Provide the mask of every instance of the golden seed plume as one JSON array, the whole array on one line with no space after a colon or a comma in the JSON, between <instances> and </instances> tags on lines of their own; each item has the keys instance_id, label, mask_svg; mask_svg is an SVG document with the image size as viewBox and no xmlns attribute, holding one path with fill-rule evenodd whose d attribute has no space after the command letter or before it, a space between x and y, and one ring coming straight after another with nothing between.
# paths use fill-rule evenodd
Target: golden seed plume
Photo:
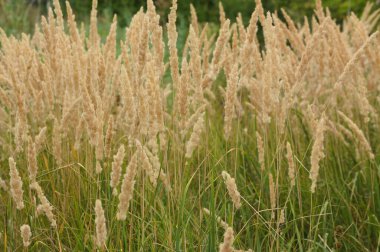
<instances>
[{"instance_id":1,"label":"golden seed plume","mask_svg":"<svg viewBox=\"0 0 380 252\"><path fill-rule=\"evenodd\" d=\"M258 158L261 170L262 171L266 170L265 169L265 162L264 149L264 145L263 140L260 134L256 131L257 148L258 150Z\"/></svg>"},{"instance_id":2,"label":"golden seed plume","mask_svg":"<svg viewBox=\"0 0 380 252\"><path fill-rule=\"evenodd\" d=\"M372 160L376 157L375 156L373 153L371 146L367 140L362 130L348 117L342 112L338 110L338 114L347 124L356 137L356 138L367 154L370 159Z\"/></svg>"},{"instance_id":3,"label":"golden seed plume","mask_svg":"<svg viewBox=\"0 0 380 252\"><path fill-rule=\"evenodd\" d=\"M234 232L232 228L230 227L228 227L225 232L224 234L224 238L223 243L222 242L219 246L219 252L233 252L234 250L234 248L232 246L234 239Z\"/></svg>"},{"instance_id":4,"label":"golden seed plume","mask_svg":"<svg viewBox=\"0 0 380 252\"><path fill-rule=\"evenodd\" d=\"M229 194L234 205L237 209L241 207L240 196L240 194L237 188L237 186L234 178L231 177L226 171L222 171L222 176L223 178Z\"/></svg>"},{"instance_id":5,"label":"golden seed plume","mask_svg":"<svg viewBox=\"0 0 380 252\"><path fill-rule=\"evenodd\" d=\"M189 140L186 145L186 152L185 157L187 158L191 158L192 155L197 146L200 144L201 139L201 135L203 131L205 126L204 123L204 113L201 113L198 118L198 119L193 128L193 131L191 135Z\"/></svg>"},{"instance_id":6,"label":"golden seed plume","mask_svg":"<svg viewBox=\"0 0 380 252\"><path fill-rule=\"evenodd\" d=\"M112 163L111 179L110 184L111 188L113 188L113 195L117 195L117 187L120 181L121 174L122 170L122 165L125 155L125 149L124 145L121 145L118 150L118 151L115 156L114 154L114 159Z\"/></svg>"},{"instance_id":7,"label":"golden seed plume","mask_svg":"<svg viewBox=\"0 0 380 252\"><path fill-rule=\"evenodd\" d=\"M23 185L22 180L16 167L16 163L12 157L9 158L9 162L10 172L9 171L10 179L10 191L16 205L16 208L20 210L24 208L23 192L22 185Z\"/></svg>"},{"instance_id":8,"label":"golden seed plume","mask_svg":"<svg viewBox=\"0 0 380 252\"><path fill-rule=\"evenodd\" d=\"M23 243L24 247L28 247L31 244L30 239L32 235L31 230L29 225L25 224L20 227L21 236L23 240Z\"/></svg>"},{"instance_id":9,"label":"golden seed plume","mask_svg":"<svg viewBox=\"0 0 380 252\"><path fill-rule=\"evenodd\" d=\"M36 148L35 143L31 140L33 139L29 138L28 143L28 164L29 178L31 182L34 182L36 178L38 169L36 153Z\"/></svg>"},{"instance_id":10,"label":"golden seed plume","mask_svg":"<svg viewBox=\"0 0 380 252\"><path fill-rule=\"evenodd\" d=\"M35 150L37 154L42 148L46 140L46 137L47 127L43 127L40 131L38 135L35 138Z\"/></svg>"},{"instance_id":11,"label":"golden seed plume","mask_svg":"<svg viewBox=\"0 0 380 252\"><path fill-rule=\"evenodd\" d=\"M53 213L53 207L48 200L45 195L41 187L38 182L33 182L30 186L31 189L36 191L37 195L38 198L41 203L41 204L37 206L37 212L40 213L44 213L50 222L50 223L52 227L56 227L57 225L55 216Z\"/></svg>"},{"instance_id":12,"label":"golden seed plume","mask_svg":"<svg viewBox=\"0 0 380 252\"><path fill-rule=\"evenodd\" d=\"M98 198L95 203L95 216L96 238L96 244L98 248L103 248L105 245L107 238L107 232L106 221L104 212L101 201Z\"/></svg>"},{"instance_id":13,"label":"golden seed plume","mask_svg":"<svg viewBox=\"0 0 380 252\"><path fill-rule=\"evenodd\" d=\"M311 188L311 192L314 193L316 188L318 178L319 174L320 165L319 164L320 160L324 157L324 132L326 128L325 125L325 118L323 114L316 128L316 131L314 139L314 143L312 148L311 159L311 166L309 179L310 178L312 182Z\"/></svg>"},{"instance_id":14,"label":"golden seed plume","mask_svg":"<svg viewBox=\"0 0 380 252\"><path fill-rule=\"evenodd\" d=\"M0 177L0 188L4 190L4 191L8 191L8 187L6 181L4 180Z\"/></svg>"},{"instance_id":15,"label":"golden seed plume","mask_svg":"<svg viewBox=\"0 0 380 252\"><path fill-rule=\"evenodd\" d=\"M293 157L293 154L290 143L288 141L286 147L287 150L286 155L288 163L288 175L290 182L292 188L295 184L295 182L296 170L295 165Z\"/></svg>"},{"instance_id":16,"label":"golden seed plume","mask_svg":"<svg viewBox=\"0 0 380 252\"><path fill-rule=\"evenodd\" d=\"M269 184L270 198L270 202L272 213L272 219L274 218L275 214L274 214L276 207L276 188L274 182L272 173L269 173Z\"/></svg>"},{"instance_id":17,"label":"golden seed plume","mask_svg":"<svg viewBox=\"0 0 380 252\"><path fill-rule=\"evenodd\" d=\"M118 220L125 220L126 218L130 202L133 196L133 192L135 183L135 178L137 171L138 165L138 161L141 157L141 151L139 148L132 157L130 161L123 179L121 187L121 191L118 197L119 199L117 216L116 216Z\"/></svg>"}]
</instances>

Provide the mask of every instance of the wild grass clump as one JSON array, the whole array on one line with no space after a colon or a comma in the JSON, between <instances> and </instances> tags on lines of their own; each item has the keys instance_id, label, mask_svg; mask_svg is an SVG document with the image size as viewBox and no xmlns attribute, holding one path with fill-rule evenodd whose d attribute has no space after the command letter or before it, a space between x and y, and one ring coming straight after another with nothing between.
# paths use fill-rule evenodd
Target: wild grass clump
<instances>
[{"instance_id":1,"label":"wild grass clump","mask_svg":"<svg viewBox=\"0 0 380 252\"><path fill-rule=\"evenodd\" d=\"M4 250L61 251L85 251L98 249L105 251L262 251L316 250L373 251L379 248L380 226L379 119L380 103L380 37L374 29L379 18L379 11L372 12L370 3L360 18L351 12L342 25L337 24L320 1L316 1L315 16L301 24L295 23L283 8L280 13L266 13L258 0L248 26L244 26L241 16L229 20L220 4L220 31L211 33L208 24L198 22L195 8L191 8L191 24L183 52L178 52L177 1L173 1L167 24L163 27L152 0L148 0L147 9L136 12L125 32L125 40L117 42L117 19L116 15L104 43L97 30L97 1L93 0L89 30L78 26L68 1L64 17L59 1L55 0L53 7L37 26L34 35L23 34L17 39L0 30L0 245Z\"/></svg>"}]
</instances>

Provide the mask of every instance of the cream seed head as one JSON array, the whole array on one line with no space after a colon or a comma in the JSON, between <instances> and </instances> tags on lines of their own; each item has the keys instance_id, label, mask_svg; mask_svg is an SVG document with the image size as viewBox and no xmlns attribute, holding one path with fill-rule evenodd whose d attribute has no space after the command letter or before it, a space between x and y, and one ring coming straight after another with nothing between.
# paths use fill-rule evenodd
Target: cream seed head
<instances>
[{"instance_id":1,"label":"cream seed head","mask_svg":"<svg viewBox=\"0 0 380 252\"><path fill-rule=\"evenodd\" d=\"M101 173L103 169L99 161L96 161L95 170L96 174L100 174Z\"/></svg>"},{"instance_id":2,"label":"cream seed head","mask_svg":"<svg viewBox=\"0 0 380 252\"><path fill-rule=\"evenodd\" d=\"M230 197L234 205L237 209L241 207L240 196L240 194L237 188L237 186L234 178L231 177L226 171L222 171L222 176L224 180L224 182L226 186Z\"/></svg>"},{"instance_id":3,"label":"cream seed head","mask_svg":"<svg viewBox=\"0 0 380 252\"><path fill-rule=\"evenodd\" d=\"M46 138L47 127L46 126L42 128L39 133L35 138L34 145L35 143L35 150L37 154L42 148L45 142Z\"/></svg>"},{"instance_id":4,"label":"cream seed head","mask_svg":"<svg viewBox=\"0 0 380 252\"><path fill-rule=\"evenodd\" d=\"M155 186L157 185L157 181L159 174L160 170L155 168L150 161L148 156L145 150L142 150L141 152L142 164L143 168L146 172L148 176L151 183Z\"/></svg>"},{"instance_id":5,"label":"cream seed head","mask_svg":"<svg viewBox=\"0 0 380 252\"><path fill-rule=\"evenodd\" d=\"M0 177L0 188L5 191L8 191L8 187L6 181L4 180Z\"/></svg>"},{"instance_id":6,"label":"cream seed head","mask_svg":"<svg viewBox=\"0 0 380 252\"><path fill-rule=\"evenodd\" d=\"M114 117L111 115L109 118L108 122L107 129L105 137L105 157L107 157L108 158L111 154L111 147L112 139L114 132Z\"/></svg>"},{"instance_id":7,"label":"cream seed head","mask_svg":"<svg viewBox=\"0 0 380 252\"><path fill-rule=\"evenodd\" d=\"M96 238L96 244L98 248L103 248L105 245L107 238L107 232L106 221L104 212L101 201L98 198L95 203L95 214Z\"/></svg>"},{"instance_id":8,"label":"cream seed head","mask_svg":"<svg viewBox=\"0 0 380 252\"><path fill-rule=\"evenodd\" d=\"M270 202L272 213L272 219L274 218L275 214L274 214L276 207L277 204L276 203L277 200L276 191L275 183L274 182L272 173L269 173L269 184Z\"/></svg>"},{"instance_id":9,"label":"cream seed head","mask_svg":"<svg viewBox=\"0 0 380 252\"><path fill-rule=\"evenodd\" d=\"M367 154L370 159L373 160L375 157L372 150L371 146L367 140L362 130L348 117L342 112L340 111L338 111L338 115L345 121L351 130L354 134L356 138Z\"/></svg>"},{"instance_id":10,"label":"cream seed head","mask_svg":"<svg viewBox=\"0 0 380 252\"><path fill-rule=\"evenodd\" d=\"M28 247L29 246L31 242L30 239L32 235L31 230L29 225L25 224L20 227L21 236L23 241L23 243L24 247Z\"/></svg>"},{"instance_id":11,"label":"cream seed head","mask_svg":"<svg viewBox=\"0 0 380 252\"><path fill-rule=\"evenodd\" d=\"M118 150L118 152L114 156L114 160L112 163L111 179L110 184L112 189L113 187L113 194L116 195L117 195L117 187L120 181L121 173L122 169L122 165L125 155L125 149L124 145L121 145Z\"/></svg>"},{"instance_id":12,"label":"cream seed head","mask_svg":"<svg viewBox=\"0 0 380 252\"><path fill-rule=\"evenodd\" d=\"M9 162L10 172L9 171L10 179L10 191L16 205L16 208L20 210L24 208L24 203L23 196L24 190L23 192L22 185L23 185L22 180L16 167L16 163L12 157L9 158Z\"/></svg>"},{"instance_id":13,"label":"cream seed head","mask_svg":"<svg viewBox=\"0 0 380 252\"><path fill-rule=\"evenodd\" d=\"M204 113L201 113L198 118L198 119L193 128L193 131L191 135L189 140L186 145L186 152L185 157L187 158L191 158L192 155L197 146L200 144L201 139L201 135L203 131L205 126L204 123Z\"/></svg>"},{"instance_id":14,"label":"cream seed head","mask_svg":"<svg viewBox=\"0 0 380 252\"><path fill-rule=\"evenodd\" d=\"M288 141L286 145L286 151L287 149L286 155L288 163L288 175L290 182L292 188L295 184L295 180L296 172L295 164L293 158L293 154L290 143Z\"/></svg>"},{"instance_id":15,"label":"cream seed head","mask_svg":"<svg viewBox=\"0 0 380 252\"><path fill-rule=\"evenodd\" d=\"M31 138L29 138L28 143L28 164L29 178L31 182L34 182L36 178L38 169L36 151L36 146L34 142L33 142Z\"/></svg>"},{"instance_id":16,"label":"cream seed head","mask_svg":"<svg viewBox=\"0 0 380 252\"><path fill-rule=\"evenodd\" d=\"M57 225L56 219L54 214L53 213L53 207L48 200L45 195L41 187L38 182L33 182L30 186L31 189L34 190L37 194L37 196L41 204L40 203L37 207L37 212L40 213L44 213L50 222L51 227L56 227Z\"/></svg>"},{"instance_id":17,"label":"cream seed head","mask_svg":"<svg viewBox=\"0 0 380 252\"><path fill-rule=\"evenodd\" d=\"M232 252L234 251L234 247L233 249L232 245L234 241L234 232L232 228L230 227L228 227L225 232L224 234L224 238L223 243L222 242L219 246L219 252Z\"/></svg>"},{"instance_id":18,"label":"cream seed head","mask_svg":"<svg viewBox=\"0 0 380 252\"><path fill-rule=\"evenodd\" d=\"M127 169L123 179L121 187L121 191L118 197L119 201L118 205L118 209L116 217L119 220L125 220L127 215L128 207L129 209L130 202L133 196L134 187L135 183L135 177L137 172L138 164L138 160L140 156L140 150L138 149L132 157L127 167Z\"/></svg>"},{"instance_id":19,"label":"cream seed head","mask_svg":"<svg viewBox=\"0 0 380 252\"><path fill-rule=\"evenodd\" d=\"M262 138L260 134L256 131L257 148L258 152L258 160L260 165L261 171L264 171L265 169L265 164L264 147L264 143Z\"/></svg>"},{"instance_id":20,"label":"cream seed head","mask_svg":"<svg viewBox=\"0 0 380 252\"><path fill-rule=\"evenodd\" d=\"M311 191L313 194L315 191L319 174L320 165L319 164L320 160L324 157L324 132L326 128L325 125L325 118L323 114L318 124L316 130L314 142L312 149L311 158L311 167L310 174L309 178L312 180Z\"/></svg>"}]
</instances>

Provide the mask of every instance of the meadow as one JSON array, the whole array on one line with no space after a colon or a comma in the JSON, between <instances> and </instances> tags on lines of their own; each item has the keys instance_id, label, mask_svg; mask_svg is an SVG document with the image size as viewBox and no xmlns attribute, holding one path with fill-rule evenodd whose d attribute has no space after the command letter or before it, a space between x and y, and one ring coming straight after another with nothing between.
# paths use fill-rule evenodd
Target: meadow
<instances>
[{"instance_id":1,"label":"meadow","mask_svg":"<svg viewBox=\"0 0 380 252\"><path fill-rule=\"evenodd\" d=\"M89 27L78 24L68 1L62 7L58 0L54 0L54 4L35 26L33 34L9 35L0 28L0 251L218 251L222 252L251 251L376 251L380 249L380 38L377 25L380 18L380 10L368 2L362 14L349 13L342 22L337 22L320 0L316 0L313 16L297 23L287 14L286 8L273 12L264 10L261 0L257 1L247 26L240 15L228 20L223 5L219 4L219 28L198 21L196 8L190 7L191 22L184 42L178 39L177 0L172 1L167 23L163 24L152 0L135 14L126 28L120 32L116 15L104 40L98 33L97 0L93 0Z\"/></svg>"}]
</instances>

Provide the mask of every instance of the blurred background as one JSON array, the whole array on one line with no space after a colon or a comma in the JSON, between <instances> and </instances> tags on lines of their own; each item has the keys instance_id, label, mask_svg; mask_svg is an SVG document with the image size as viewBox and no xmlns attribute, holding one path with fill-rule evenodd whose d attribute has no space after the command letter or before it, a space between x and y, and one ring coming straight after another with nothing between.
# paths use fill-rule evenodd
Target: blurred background
<instances>
[{"instance_id":1,"label":"blurred background","mask_svg":"<svg viewBox=\"0 0 380 252\"><path fill-rule=\"evenodd\" d=\"M9 34L20 34L22 31L28 33L33 32L35 22L39 21L41 15L46 15L48 7L52 5L52 0L0 0L0 27ZM146 6L146 0L98 0L99 31L102 35L107 33L114 14L117 14L118 18L119 27L125 27L141 6ZM178 15L178 25L180 29L186 31L188 26L190 13L190 2L194 5L197 11L199 22L208 22L217 25L219 19L218 0L179 0ZM265 10L280 10L280 8L284 8L296 22L302 22L304 15L310 17L313 13L313 9L315 4L315 0L262 0ZM323 5L329 8L334 18L340 23L344 16L351 11L355 12L359 17L367 1L365 0L324 0ZM240 11L245 23L248 23L251 14L254 8L254 0L221 0L228 18L234 19ZM92 0L69 0L78 21L88 25ZM165 23L171 4L171 0L154 0L158 12L161 16L161 22ZM372 0L376 7L380 7L380 0ZM62 6L65 1L60 0Z\"/></svg>"}]
</instances>

